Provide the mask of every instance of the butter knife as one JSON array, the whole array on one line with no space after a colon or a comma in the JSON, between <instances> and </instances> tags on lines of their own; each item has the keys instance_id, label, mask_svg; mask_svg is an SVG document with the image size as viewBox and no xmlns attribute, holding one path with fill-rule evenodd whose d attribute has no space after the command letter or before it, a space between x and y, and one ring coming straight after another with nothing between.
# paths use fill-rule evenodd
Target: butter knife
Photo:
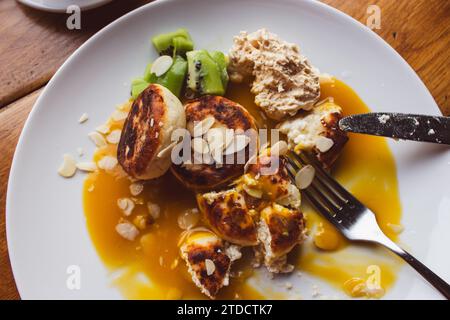
<instances>
[{"instance_id":1,"label":"butter knife","mask_svg":"<svg viewBox=\"0 0 450 320\"><path fill-rule=\"evenodd\" d=\"M347 132L360 133L406 140L427 142L450 145L450 117L394 113L370 113L353 115L342 118L339 122L339 129Z\"/></svg>"}]
</instances>

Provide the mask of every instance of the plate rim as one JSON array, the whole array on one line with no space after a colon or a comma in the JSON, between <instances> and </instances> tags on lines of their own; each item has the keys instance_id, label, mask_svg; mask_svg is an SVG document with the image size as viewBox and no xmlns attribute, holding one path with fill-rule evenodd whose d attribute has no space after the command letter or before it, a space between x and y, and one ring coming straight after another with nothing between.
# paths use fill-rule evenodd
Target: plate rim
<instances>
[{"instance_id":1,"label":"plate rim","mask_svg":"<svg viewBox=\"0 0 450 320\"><path fill-rule=\"evenodd\" d=\"M37 10L48 12L57 13L66 13L67 8L66 7L62 8L56 7L50 7L46 5L28 0L17 0L19 3ZM89 10L94 9L107 4L113 1L114 0L98 0L98 2L90 4L79 6L81 10L85 10L85 11Z\"/></svg>"},{"instance_id":2,"label":"plate rim","mask_svg":"<svg viewBox=\"0 0 450 320\"><path fill-rule=\"evenodd\" d=\"M34 104L26 120L18 140L11 165L7 186L5 209L5 227L7 247L11 269L18 292L21 299L28 299L22 296L22 289L25 285L20 279L17 266L18 262L11 245L11 234L13 233L11 223L11 208L12 196L9 191L13 189L18 163L18 157L23 147L23 140L30 127L30 124L35 114L40 107L41 103L49 93L54 83L58 81L62 71L69 64L84 50L95 43L95 41L111 28L125 20L129 19L142 11L152 10L149 8L168 5L182 1L196 1L194 0L156 0L152 2L139 7L127 13L108 24L98 31L71 54L57 70L48 83ZM319 1L313 0L278 0L281 2L294 5L304 2L312 6L320 7L323 12L336 15L359 28L364 32L367 37L371 37L386 49L390 51L391 55L396 58L396 63L406 70L409 75L415 79L417 84L421 86L423 93L434 107L430 106L441 115L443 115L430 91L416 72L402 56L379 35L357 20L349 15L329 5ZM209 0L212 1L221 1L219 0ZM105 0L109 2L113 0Z\"/></svg>"}]
</instances>

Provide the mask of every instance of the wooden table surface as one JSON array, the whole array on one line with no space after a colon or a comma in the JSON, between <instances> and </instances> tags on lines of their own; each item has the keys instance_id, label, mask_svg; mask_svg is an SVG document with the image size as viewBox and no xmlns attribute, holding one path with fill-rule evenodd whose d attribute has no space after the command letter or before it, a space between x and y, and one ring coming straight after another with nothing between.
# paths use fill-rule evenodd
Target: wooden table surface
<instances>
[{"instance_id":1,"label":"wooden table surface","mask_svg":"<svg viewBox=\"0 0 450 320\"><path fill-rule=\"evenodd\" d=\"M10 166L17 141L26 118L38 96L54 73L70 54L91 36L105 25L129 11L151 1L140 0L114 1L105 7L82 13L82 30L68 30L65 25L68 15L39 12L26 7L13 0L1 0L0 5L0 89L0 148L2 155L0 159L0 299L20 299L12 274L7 250L5 224L5 202ZM450 107L448 99L450 82L450 0L326 0L324 2L352 16L365 24L368 18L367 7L374 4L381 8L381 29L375 31L400 53L419 75L432 94L444 114L450 116Z\"/></svg>"}]
</instances>

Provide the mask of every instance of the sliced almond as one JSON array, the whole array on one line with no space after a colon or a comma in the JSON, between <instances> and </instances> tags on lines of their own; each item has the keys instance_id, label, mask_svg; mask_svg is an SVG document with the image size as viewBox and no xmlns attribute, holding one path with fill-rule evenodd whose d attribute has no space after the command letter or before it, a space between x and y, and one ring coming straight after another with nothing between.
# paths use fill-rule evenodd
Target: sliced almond
<instances>
[{"instance_id":1,"label":"sliced almond","mask_svg":"<svg viewBox=\"0 0 450 320\"><path fill-rule=\"evenodd\" d=\"M174 141L166 147L160 151L159 152L157 155L158 158L164 158L170 154L172 150L177 144L179 142Z\"/></svg>"},{"instance_id":2,"label":"sliced almond","mask_svg":"<svg viewBox=\"0 0 450 320\"><path fill-rule=\"evenodd\" d=\"M223 150L219 149L214 149L216 150L212 150L211 155L211 157L217 165L219 165L223 164Z\"/></svg>"},{"instance_id":3,"label":"sliced almond","mask_svg":"<svg viewBox=\"0 0 450 320\"><path fill-rule=\"evenodd\" d=\"M110 132L110 128L107 124L103 124L103 125L98 126L95 130L100 133L102 134L106 134Z\"/></svg>"},{"instance_id":4,"label":"sliced almond","mask_svg":"<svg viewBox=\"0 0 450 320\"><path fill-rule=\"evenodd\" d=\"M143 191L144 187L143 183L137 182L135 182L131 184L129 188L130 190L131 195L136 196L140 194Z\"/></svg>"},{"instance_id":5,"label":"sliced almond","mask_svg":"<svg viewBox=\"0 0 450 320\"><path fill-rule=\"evenodd\" d=\"M173 63L173 59L172 57L167 55L165 55L158 57L152 64L150 72L154 74L158 77L166 73L170 68Z\"/></svg>"},{"instance_id":6,"label":"sliced almond","mask_svg":"<svg viewBox=\"0 0 450 320\"><path fill-rule=\"evenodd\" d=\"M324 153L331 149L331 148L334 144L334 142L333 140L323 136L319 136L316 140L316 144L315 142L317 148L320 152Z\"/></svg>"},{"instance_id":7,"label":"sliced almond","mask_svg":"<svg viewBox=\"0 0 450 320\"><path fill-rule=\"evenodd\" d=\"M82 171L88 172L92 172L96 170L97 170L97 166L95 162L78 162L76 165L77 168Z\"/></svg>"},{"instance_id":8,"label":"sliced almond","mask_svg":"<svg viewBox=\"0 0 450 320\"><path fill-rule=\"evenodd\" d=\"M209 153L210 150L208 144L203 138L198 137L191 140L191 146L194 151L195 152L199 154L205 154Z\"/></svg>"},{"instance_id":9,"label":"sliced almond","mask_svg":"<svg viewBox=\"0 0 450 320\"><path fill-rule=\"evenodd\" d=\"M58 172L62 177L69 178L73 176L76 172L77 169L75 160L72 155L68 154L64 154L63 157L63 162L60 167L59 166Z\"/></svg>"},{"instance_id":10,"label":"sliced almond","mask_svg":"<svg viewBox=\"0 0 450 320\"><path fill-rule=\"evenodd\" d=\"M101 169L109 171L114 169L118 163L117 158L116 158L112 156L105 156L100 160L98 162L98 167Z\"/></svg>"},{"instance_id":11,"label":"sliced almond","mask_svg":"<svg viewBox=\"0 0 450 320\"><path fill-rule=\"evenodd\" d=\"M148 211L150 215L151 215L154 220L158 219L160 217L160 213L161 209L160 209L159 205L149 202L147 204Z\"/></svg>"},{"instance_id":12,"label":"sliced almond","mask_svg":"<svg viewBox=\"0 0 450 320\"><path fill-rule=\"evenodd\" d=\"M244 172L245 174L248 170L251 164L255 164L257 163L256 158L257 160L257 154L254 154L253 156L249 158L249 159L244 166Z\"/></svg>"},{"instance_id":13,"label":"sliced almond","mask_svg":"<svg viewBox=\"0 0 450 320\"><path fill-rule=\"evenodd\" d=\"M306 189L312 182L314 178L315 174L315 169L311 165L307 165L303 167L302 167L296 175L295 178L295 182L298 188L301 189Z\"/></svg>"},{"instance_id":14,"label":"sliced almond","mask_svg":"<svg viewBox=\"0 0 450 320\"><path fill-rule=\"evenodd\" d=\"M245 135L235 135L233 139L229 145L225 150L223 154L225 155L229 155L235 153L236 153L246 148L250 141L249 137Z\"/></svg>"},{"instance_id":15,"label":"sliced almond","mask_svg":"<svg viewBox=\"0 0 450 320\"><path fill-rule=\"evenodd\" d=\"M248 186L244 184L243 187L244 191L249 195L255 198L260 199L261 199L263 194L262 190L251 188Z\"/></svg>"},{"instance_id":16,"label":"sliced almond","mask_svg":"<svg viewBox=\"0 0 450 320\"><path fill-rule=\"evenodd\" d=\"M200 219L200 216L198 208L194 208L192 209L187 210L179 215L177 220L178 224L179 227L184 230L188 230L191 229L196 226Z\"/></svg>"},{"instance_id":17,"label":"sliced almond","mask_svg":"<svg viewBox=\"0 0 450 320\"><path fill-rule=\"evenodd\" d=\"M215 272L216 267L214 262L210 259L205 259L205 264L207 275L210 276Z\"/></svg>"},{"instance_id":18,"label":"sliced almond","mask_svg":"<svg viewBox=\"0 0 450 320\"><path fill-rule=\"evenodd\" d=\"M128 115L128 112L125 111L115 110L111 116L111 118L115 121L121 121L126 119Z\"/></svg>"},{"instance_id":19,"label":"sliced almond","mask_svg":"<svg viewBox=\"0 0 450 320\"><path fill-rule=\"evenodd\" d=\"M204 119L194 124L193 128L191 133L192 137L197 137L202 136L211 129L215 122L215 118L212 116L208 116Z\"/></svg>"},{"instance_id":20,"label":"sliced almond","mask_svg":"<svg viewBox=\"0 0 450 320\"><path fill-rule=\"evenodd\" d=\"M107 141L112 144L118 144L120 140L121 136L121 130L113 130L106 138Z\"/></svg>"},{"instance_id":21,"label":"sliced almond","mask_svg":"<svg viewBox=\"0 0 450 320\"><path fill-rule=\"evenodd\" d=\"M139 230L131 223L127 221L123 221L116 225L116 231L119 235L128 240L131 241L135 240L136 238L139 234Z\"/></svg>"},{"instance_id":22,"label":"sliced almond","mask_svg":"<svg viewBox=\"0 0 450 320\"><path fill-rule=\"evenodd\" d=\"M210 151L211 150L222 150L224 146L225 135L226 129L221 127L219 128L211 128L205 135L206 140L209 146Z\"/></svg>"},{"instance_id":23,"label":"sliced almond","mask_svg":"<svg viewBox=\"0 0 450 320\"><path fill-rule=\"evenodd\" d=\"M87 121L88 119L88 115L87 113L83 113L80 117L78 122L81 124Z\"/></svg>"},{"instance_id":24,"label":"sliced almond","mask_svg":"<svg viewBox=\"0 0 450 320\"><path fill-rule=\"evenodd\" d=\"M103 147L107 145L105 138L99 133L97 132L92 132L88 134L88 136L94 143L97 147Z\"/></svg>"},{"instance_id":25,"label":"sliced almond","mask_svg":"<svg viewBox=\"0 0 450 320\"><path fill-rule=\"evenodd\" d=\"M288 150L288 144L283 140L281 140L277 142L270 148L270 154L273 156L283 156L287 154Z\"/></svg>"},{"instance_id":26,"label":"sliced almond","mask_svg":"<svg viewBox=\"0 0 450 320\"><path fill-rule=\"evenodd\" d=\"M132 212L135 206L135 204L132 199L128 198L121 198L117 200L117 204L124 214L124 215L128 216L131 215Z\"/></svg>"}]
</instances>

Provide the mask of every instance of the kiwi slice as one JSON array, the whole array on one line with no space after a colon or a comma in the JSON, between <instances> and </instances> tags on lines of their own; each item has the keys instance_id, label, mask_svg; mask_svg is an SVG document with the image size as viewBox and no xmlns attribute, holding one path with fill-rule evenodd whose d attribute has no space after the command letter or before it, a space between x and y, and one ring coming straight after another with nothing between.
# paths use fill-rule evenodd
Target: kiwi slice
<instances>
[{"instance_id":1,"label":"kiwi slice","mask_svg":"<svg viewBox=\"0 0 450 320\"><path fill-rule=\"evenodd\" d=\"M179 97L181 92L184 81L187 73L188 65L185 59L180 56L176 56L172 65L168 71L164 74L156 79L156 81L151 81L157 83L165 87L171 91L175 96ZM156 77L155 74L152 74L153 77Z\"/></svg>"},{"instance_id":2,"label":"kiwi slice","mask_svg":"<svg viewBox=\"0 0 450 320\"><path fill-rule=\"evenodd\" d=\"M227 70L228 62L228 58L223 52L217 51L210 51L209 53L210 55L217 64L219 68L221 75L222 82L224 87L226 88L228 84L229 78Z\"/></svg>"},{"instance_id":3,"label":"kiwi slice","mask_svg":"<svg viewBox=\"0 0 450 320\"><path fill-rule=\"evenodd\" d=\"M188 31L183 28L181 28L173 32L158 35L152 38L152 42L156 49L160 55L184 55L188 51L193 50L194 45L191 37Z\"/></svg>"},{"instance_id":4,"label":"kiwi slice","mask_svg":"<svg viewBox=\"0 0 450 320\"><path fill-rule=\"evenodd\" d=\"M223 82L222 78L223 76L219 65L206 50L196 50L194 51L187 52L188 70L188 76L187 87L192 91L200 95L212 94L215 95L225 95L226 86Z\"/></svg>"}]
</instances>

